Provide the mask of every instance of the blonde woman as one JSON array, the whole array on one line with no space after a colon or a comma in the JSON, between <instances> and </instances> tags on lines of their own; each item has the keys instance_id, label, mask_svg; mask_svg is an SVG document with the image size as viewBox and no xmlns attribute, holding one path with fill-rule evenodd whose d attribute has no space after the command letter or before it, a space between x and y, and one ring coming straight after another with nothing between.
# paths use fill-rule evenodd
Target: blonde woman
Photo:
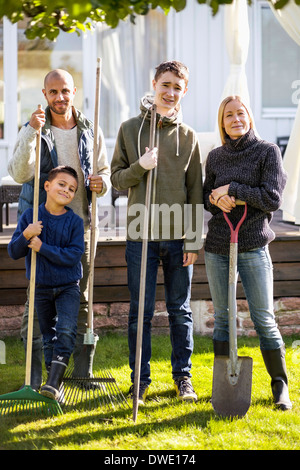
<instances>
[{"instance_id":1,"label":"blonde woman","mask_svg":"<svg viewBox=\"0 0 300 470\"><path fill-rule=\"evenodd\" d=\"M273 214L281 205L282 193L286 183L286 174L282 165L282 158L279 148L274 144L262 140L255 134L253 117L250 110L238 96L230 96L223 100L219 108L218 122L222 145L209 153L206 165L206 176L204 184L204 199L205 207L212 215L208 225L208 231L205 244L205 258L207 274L215 313L215 322L213 338L215 355L228 355L228 284L230 231L222 212L229 213L234 227L241 218L244 208L235 204L236 198L245 201L248 207L247 216L239 231L238 270L249 306L250 314L260 341L261 352L268 372L271 377L271 385L275 404L283 410L292 408L288 392L284 344L276 323L273 308L273 270L268 245L276 237L269 225Z\"/></svg>"}]
</instances>

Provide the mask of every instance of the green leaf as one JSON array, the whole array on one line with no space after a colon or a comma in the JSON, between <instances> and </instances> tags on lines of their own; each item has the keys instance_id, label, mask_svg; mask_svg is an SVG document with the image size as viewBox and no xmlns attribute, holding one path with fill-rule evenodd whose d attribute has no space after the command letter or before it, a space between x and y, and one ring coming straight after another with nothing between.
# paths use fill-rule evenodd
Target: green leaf
<instances>
[{"instance_id":1,"label":"green leaf","mask_svg":"<svg viewBox=\"0 0 300 470\"><path fill-rule=\"evenodd\" d=\"M115 28L118 24L120 20L124 20L129 17L134 24L134 20L137 15L145 15L152 9L161 8L167 15L172 7L178 12L183 11L186 7L186 0L153 0L153 3L143 0L27 0L0 0L0 19L6 16L13 24L25 18L29 18L29 22L26 29L26 36L31 39L38 37L46 37L51 40L55 40L60 31L65 31L78 34L92 28L90 21L105 22L110 27ZM219 12L219 6L223 4L230 4L234 0L194 0L200 5L205 4L209 5L214 16ZM290 0L277 0L274 7L281 10ZM298 5L300 5L300 0L292 0ZM250 6L253 0L248 0Z\"/></svg>"},{"instance_id":2,"label":"green leaf","mask_svg":"<svg viewBox=\"0 0 300 470\"><path fill-rule=\"evenodd\" d=\"M174 9L175 9L177 13L178 12L183 11L186 6L186 0L174 0L172 5Z\"/></svg>"},{"instance_id":3,"label":"green leaf","mask_svg":"<svg viewBox=\"0 0 300 470\"><path fill-rule=\"evenodd\" d=\"M219 2L216 0L211 0L210 3L210 8L211 6L213 16L214 16L218 13L219 7Z\"/></svg>"},{"instance_id":4,"label":"green leaf","mask_svg":"<svg viewBox=\"0 0 300 470\"><path fill-rule=\"evenodd\" d=\"M289 1L290 0L278 0L274 5L275 9L280 9L284 7Z\"/></svg>"}]
</instances>

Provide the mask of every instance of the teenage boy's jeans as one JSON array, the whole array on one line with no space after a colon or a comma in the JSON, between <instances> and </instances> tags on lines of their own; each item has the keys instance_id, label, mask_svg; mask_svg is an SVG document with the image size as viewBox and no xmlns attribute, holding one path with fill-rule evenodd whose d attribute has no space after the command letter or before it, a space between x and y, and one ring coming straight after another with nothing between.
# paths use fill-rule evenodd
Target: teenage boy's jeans
<instances>
[{"instance_id":1,"label":"teenage boy's jeans","mask_svg":"<svg viewBox=\"0 0 300 470\"><path fill-rule=\"evenodd\" d=\"M151 384L150 373L151 343L151 321L154 314L157 273L160 259L163 265L166 305L169 317L170 335L172 348L171 361L173 378L186 377L191 377L191 357L193 350L193 323L190 305L191 283L193 271L193 266L183 267L183 240L178 240L162 242L148 242L145 292L145 302L140 382ZM128 284L131 296L128 328L129 362L132 371L130 380L134 381L134 377L139 299L140 273L141 262L142 242L127 241L126 250L126 256L128 276Z\"/></svg>"},{"instance_id":2,"label":"teenage boy's jeans","mask_svg":"<svg viewBox=\"0 0 300 470\"><path fill-rule=\"evenodd\" d=\"M43 337L44 351L44 355L46 367L50 367L53 356L60 356L69 359L73 351L75 343L77 327L77 323L80 301L80 291L78 283L75 282L55 288L37 285L35 295L35 305L41 330Z\"/></svg>"},{"instance_id":3,"label":"teenage boy's jeans","mask_svg":"<svg viewBox=\"0 0 300 470\"><path fill-rule=\"evenodd\" d=\"M238 264L237 268L244 290L250 311L250 315L259 338L261 349L271 350L280 348L283 343L281 335L276 324L273 307L273 269L268 247L266 246L261 248L238 254ZM229 336L228 319L228 298L229 256L219 255L205 251L205 258L206 270L215 313L215 321L213 339L221 341L228 341Z\"/></svg>"}]
</instances>

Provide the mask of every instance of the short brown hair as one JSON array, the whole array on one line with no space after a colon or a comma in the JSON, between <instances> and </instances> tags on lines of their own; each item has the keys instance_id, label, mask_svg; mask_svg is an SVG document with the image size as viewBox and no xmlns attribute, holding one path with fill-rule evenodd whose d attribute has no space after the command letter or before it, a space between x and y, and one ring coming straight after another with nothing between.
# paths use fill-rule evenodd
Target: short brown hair
<instances>
[{"instance_id":1,"label":"short brown hair","mask_svg":"<svg viewBox=\"0 0 300 470\"><path fill-rule=\"evenodd\" d=\"M185 80L186 85L188 84L189 76L189 70L183 63L173 60L175 61L167 61L162 63L156 67L156 72L154 78L156 82L162 74L169 71L173 73L178 77Z\"/></svg>"},{"instance_id":2,"label":"short brown hair","mask_svg":"<svg viewBox=\"0 0 300 470\"><path fill-rule=\"evenodd\" d=\"M47 179L47 180L51 182L53 180L54 180L59 173L65 173L71 175L76 181L78 187L78 175L76 171L76 170L69 166L60 166L53 168L49 173Z\"/></svg>"}]
</instances>

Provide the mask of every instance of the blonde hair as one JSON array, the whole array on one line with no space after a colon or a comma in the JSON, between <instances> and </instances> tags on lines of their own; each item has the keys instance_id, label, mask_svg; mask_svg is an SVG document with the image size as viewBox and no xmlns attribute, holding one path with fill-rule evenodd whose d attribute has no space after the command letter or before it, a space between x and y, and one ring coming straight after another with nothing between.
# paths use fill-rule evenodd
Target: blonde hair
<instances>
[{"instance_id":1,"label":"blonde hair","mask_svg":"<svg viewBox=\"0 0 300 470\"><path fill-rule=\"evenodd\" d=\"M245 109L249 117L250 123L250 128L254 129L254 119L251 110L245 104L242 100L240 96L236 95L232 95L227 97L221 102L221 103L219 107L218 116L218 124L222 145L224 145L227 138L225 137L229 135L225 132L224 123L223 125L224 112L226 105L230 102L236 100L240 102L241 104Z\"/></svg>"}]
</instances>

